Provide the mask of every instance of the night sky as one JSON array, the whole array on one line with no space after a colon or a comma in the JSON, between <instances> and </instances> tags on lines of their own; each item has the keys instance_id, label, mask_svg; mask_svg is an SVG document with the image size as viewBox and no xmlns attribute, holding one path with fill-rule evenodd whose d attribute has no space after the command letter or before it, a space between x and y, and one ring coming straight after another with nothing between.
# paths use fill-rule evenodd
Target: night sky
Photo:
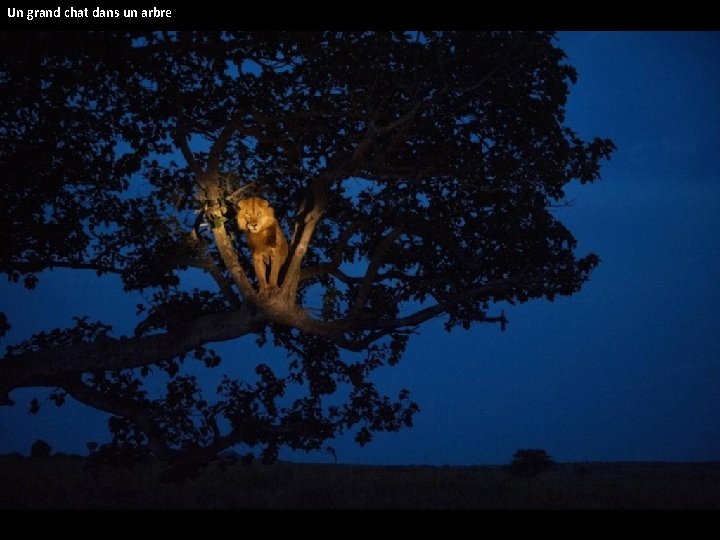
<instances>
[{"instance_id":1,"label":"night sky","mask_svg":"<svg viewBox=\"0 0 720 540\"><path fill-rule=\"evenodd\" d=\"M518 306L503 306L511 323L503 334L496 325L482 325L446 334L439 319L423 326L398 366L379 369L374 376L380 390L391 395L406 386L420 406L414 427L392 434L380 434L364 449L352 442L352 435L331 442L340 462L387 464L488 464L508 462L518 448L543 448L558 461L617 461L640 460L693 461L720 460L720 239L720 33L563 32L557 40L580 75L569 97L567 123L583 137L612 137L618 148L610 162L603 163L601 180L591 185L574 184L568 191L573 206L554 210L579 240L578 255L594 251L602 261L580 293L553 302L537 301ZM95 278L95 274L56 270L42 274L38 289L32 292L5 281L0 284L1 311L6 312L13 328L2 345L17 342L40 330L71 326L73 314L112 323L116 334L132 332L138 295L123 295L118 277ZM15 451L27 452L36 438L48 440L53 450L86 454L86 442L107 440L106 415L71 402L60 409L47 402L37 416L28 415L30 398L37 396L42 403L49 391L28 389L11 393L17 406L0 408L0 454ZM286 355L267 347L258 352L252 337L215 347L225 360L208 378L249 372L261 360L280 366ZM283 452L280 459L332 461L330 455Z\"/></svg>"}]
</instances>

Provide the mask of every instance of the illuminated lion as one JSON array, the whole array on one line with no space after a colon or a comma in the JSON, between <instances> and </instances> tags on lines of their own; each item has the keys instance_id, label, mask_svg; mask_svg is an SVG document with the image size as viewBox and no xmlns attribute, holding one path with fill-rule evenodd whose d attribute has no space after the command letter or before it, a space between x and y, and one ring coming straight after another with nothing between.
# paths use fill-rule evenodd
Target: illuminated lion
<instances>
[{"instance_id":1,"label":"illuminated lion","mask_svg":"<svg viewBox=\"0 0 720 540\"><path fill-rule=\"evenodd\" d=\"M254 268L258 281L260 291L265 291L269 288L277 288L279 271L288 256L288 243L274 214L274 210L264 198L252 197L239 201L237 218L239 229L245 231L248 244L252 254ZM271 267L269 281L267 277L267 266Z\"/></svg>"}]
</instances>

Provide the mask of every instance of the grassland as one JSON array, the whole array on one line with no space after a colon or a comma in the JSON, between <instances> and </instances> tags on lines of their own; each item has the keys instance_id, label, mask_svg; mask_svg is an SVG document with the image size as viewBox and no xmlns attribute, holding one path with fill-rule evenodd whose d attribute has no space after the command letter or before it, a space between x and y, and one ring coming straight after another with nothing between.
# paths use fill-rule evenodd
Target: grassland
<instances>
[{"instance_id":1,"label":"grassland","mask_svg":"<svg viewBox=\"0 0 720 540\"><path fill-rule=\"evenodd\" d=\"M282 463L267 467L259 464L208 468L202 475L181 485L163 483L158 480L160 466L150 463L130 469L105 467L93 470L86 468L84 458L68 456L33 458L4 456L0 458L0 508L105 509L159 508L166 509L318 509L668 509L720 509L720 463L594 463L560 464L553 470L535 478L514 478L499 467L362 466Z\"/></svg>"}]
</instances>

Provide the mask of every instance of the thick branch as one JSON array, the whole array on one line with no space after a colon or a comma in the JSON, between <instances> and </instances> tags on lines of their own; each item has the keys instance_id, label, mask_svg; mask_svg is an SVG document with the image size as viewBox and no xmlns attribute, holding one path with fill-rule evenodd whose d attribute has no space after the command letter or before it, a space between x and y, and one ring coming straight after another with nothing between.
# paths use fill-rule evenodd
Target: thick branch
<instances>
[{"instance_id":1,"label":"thick branch","mask_svg":"<svg viewBox=\"0 0 720 540\"><path fill-rule=\"evenodd\" d=\"M225 125L220 134L210 149L205 173L198 174L195 180L206 198L206 214L211 224L214 238L223 262L229 271L235 283L240 290L244 298L254 299L256 294L245 272L239 262L238 255L231 242L224 227L224 218L221 207L221 190L218 178L219 165L222 154L226 149L231 137L241 126L241 113L237 110L231 120Z\"/></svg>"},{"instance_id":2,"label":"thick branch","mask_svg":"<svg viewBox=\"0 0 720 540\"><path fill-rule=\"evenodd\" d=\"M323 322L312 318L298 306L279 296L259 299L258 310L248 306L232 312L206 315L192 322L186 327L177 331L131 339L98 338L93 342L57 347L10 356L0 362L0 404L10 405L9 392L15 388L31 386L56 386L66 375L86 372L127 369L151 364L186 353L205 343L229 340L261 329L265 321L297 328L303 332L328 338L343 348L356 350L397 329L414 327L441 314L459 302L501 292L509 287L523 283L524 280L497 280L455 295L446 301L420 310L408 316L391 319L360 319ZM347 338L347 333L370 332L362 341L354 341ZM500 322L503 326L508 322L503 315L499 317L484 317L483 322Z\"/></svg>"},{"instance_id":3,"label":"thick branch","mask_svg":"<svg viewBox=\"0 0 720 540\"><path fill-rule=\"evenodd\" d=\"M240 290L245 299L254 299L256 294L247 276L238 259L238 255L231 242L224 225L225 218L222 213L221 200L221 191L217 174L202 174L195 179L206 197L206 214L211 226L213 236L224 264L231 274L233 280ZM212 147L216 149L218 143Z\"/></svg>"},{"instance_id":4,"label":"thick branch","mask_svg":"<svg viewBox=\"0 0 720 540\"><path fill-rule=\"evenodd\" d=\"M294 305L289 307L282 299L272 298L262 301L259 306L272 322L296 328L303 332L328 338L342 348L353 351L362 351L371 343L393 331L410 327L415 327L446 312L450 307L462 301L472 300L477 297L500 293L509 287L519 284L519 280L495 280L483 286L473 288L457 294L446 301L419 310L411 315L392 319L360 318L350 318L329 322L320 321L312 318L302 309ZM500 323L504 327L508 322L503 314L496 317L483 317L482 322ZM355 332L370 332L366 337L359 340L348 339L347 334Z\"/></svg>"},{"instance_id":5,"label":"thick branch","mask_svg":"<svg viewBox=\"0 0 720 540\"><path fill-rule=\"evenodd\" d=\"M196 175L196 182L206 196L208 205L207 213L213 227L212 232L222 258L244 298L253 298L255 293L247 276L239 263L236 252L231 243L223 226L214 226L218 223L214 218L223 218L220 208L220 189L217 175L220 157L226 148L230 138L239 125L239 114L236 114L234 119L226 125L212 147L208 158L207 171L203 171L201 166L194 157L188 145L186 129L182 120L178 118L178 126L174 134L174 141L182 153L186 161ZM238 305L237 298L222 274L213 264L207 268L225 295L233 305Z\"/></svg>"},{"instance_id":6,"label":"thick branch","mask_svg":"<svg viewBox=\"0 0 720 540\"><path fill-rule=\"evenodd\" d=\"M249 307L230 312L206 315L191 322L184 328L176 331L135 338L119 338L99 337L94 342L55 347L5 357L0 363L0 404L13 404L7 393L18 387L57 385L57 377L67 374L133 368L151 364L186 353L208 342L226 341L260 330L263 324L261 316L253 313Z\"/></svg>"},{"instance_id":7,"label":"thick branch","mask_svg":"<svg viewBox=\"0 0 720 540\"><path fill-rule=\"evenodd\" d=\"M234 281L240 290L244 298L249 299L254 299L256 295L255 291L239 261L237 254L223 225L212 229L212 232L221 257L227 269L229 270Z\"/></svg>"},{"instance_id":8,"label":"thick branch","mask_svg":"<svg viewBox=\"0 0 720 540\"><path fill-rule=\"evenodd\" d=\"M300 272L301 264L307 252L314 231L325 210L327 198L326 193L329 177L321 176L314 180L311 188L312 202L311 209L306 201L309 210L301 212L298 218L290 249L289 261L282 287L282 296L286 302L294 303L300 278Z\"/></svg>"}]
</instances>

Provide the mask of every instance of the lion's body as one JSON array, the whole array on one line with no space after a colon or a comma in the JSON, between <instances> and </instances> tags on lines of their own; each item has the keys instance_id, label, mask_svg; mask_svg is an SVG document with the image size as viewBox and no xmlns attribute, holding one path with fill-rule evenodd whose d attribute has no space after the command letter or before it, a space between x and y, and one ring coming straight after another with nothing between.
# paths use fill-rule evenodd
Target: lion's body
<instances>
[{"instance_id":1,"label":"lion's body","mask_svg":"<svg viewBox=\"0 0 720 540\"><path fill-rule=\"evenodd\" d=\"M279 272L288 255L288 243L274 214L274 210L265 199L254 197L239 201L237 219L240 230L244 231L252 254L254 269L257 277L260 290L265 290L269 287L277 288ZM270 265L270 276L268 282L267 275L267 269Z\"/></svg>"}]
</instances>

